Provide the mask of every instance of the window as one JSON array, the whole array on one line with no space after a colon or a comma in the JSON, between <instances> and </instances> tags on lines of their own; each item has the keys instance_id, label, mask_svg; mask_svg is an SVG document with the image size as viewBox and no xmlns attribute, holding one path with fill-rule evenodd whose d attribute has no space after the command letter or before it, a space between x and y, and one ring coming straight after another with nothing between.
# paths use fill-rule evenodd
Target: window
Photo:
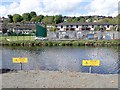
<instances>
[{"instance_id":1,"label":"window","mask_svg":"<svg viewBox=\"0 0 120 90\"><path fill-rule=\"evenodd\" d=\"M76 25L76 28L78 28L78 25Z\"/></svg>"},{"instance_id":2,"label":"window","mask_svg":"<svg viewBox=\"0 0 120 90\"><path fill-rule=\"evenodd\" d=\"M84 25L81 26L84 27Z\"/></svg>"},{"instance_id":3,"label":"window","mask_svg":"<svg viewBox=\"0 0 120 90\"><path fill-rule=\"evenodd\" d=\"M92 28L94 28L94 25L92 25Z\"/></svg>"},{"instance_id":4,"label":"window","mask_svg":"<svg viewBox=\"0 0 120 90\"><path fill-rule=\"evenodd\" d=\"M71 29L73 26L74 25L71 25Z\"/></svg>"},{"instance_id":5,"label":"window","mask_svg":"<svg viewBox=\"0 0 120 90\"><path fill-rule=\"evenodd\" d=\"M60 27L63 28L63 26Z\"/></svg>"},{"instance_id":6,"label":"window","mask_svg":"<svg viewBox=\"0 0 120 90\"><path fill-rule=\"evenodd\" d=\"M66 25L67 29L69 26L70 25Z\"/></svg>"},{"instance_id":7,"label":"window","mask_svg":"<svg viewBox=\"0 0 120 90\"><path fill-rule=\"evenodd\" d=\"M109 28L109 25L107 25L107 28Z\"/></svg>"}]
</instances>

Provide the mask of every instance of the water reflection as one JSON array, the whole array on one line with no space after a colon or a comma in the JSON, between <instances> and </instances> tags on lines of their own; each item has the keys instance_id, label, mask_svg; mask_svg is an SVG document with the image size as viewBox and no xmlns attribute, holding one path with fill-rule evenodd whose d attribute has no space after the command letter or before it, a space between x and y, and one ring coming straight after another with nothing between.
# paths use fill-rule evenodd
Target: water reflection
<instances>
[{"instance_id":1,"label":"water reflection","mask_svg":"<svg viewBox=\"0 0 120 90\"><path fill-rule=\"evenodd\" d=\"M20 70L20 64L16 64L12 63L12 58L15 57L28 57L29 61L27 64L23 64L23 69L26 70L39 70L37 69L44 70L48 70L52 71L52 70L66 71L70 71L85 72L89 72L89 67L83 67L82 64L82 60L85 59L93 59L100 60L101 62L101 66L99 67L92 67L92 72L95 73L117 73L119 72L118 67L119 60L118 57L118 53L117 49L113 48L103 47L95 47L97 48L91 47L56 47L36 48L28 49L16 48L18 49L6 48L4 46L3 51L2 64L2 68L4 68L15 69Z\"/></svg>"}]
</instances>

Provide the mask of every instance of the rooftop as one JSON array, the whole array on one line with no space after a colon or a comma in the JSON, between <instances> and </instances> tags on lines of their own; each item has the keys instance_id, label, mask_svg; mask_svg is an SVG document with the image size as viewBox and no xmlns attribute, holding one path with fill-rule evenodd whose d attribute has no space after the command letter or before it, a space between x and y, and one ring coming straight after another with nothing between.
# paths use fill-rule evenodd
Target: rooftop
<instances>
[{"instance_id":1,"label":"rooftop","mask_svg":"<svg viewBox=\"0 0 120 90\"><path fill-rule=\"evenodd\" d=\"M56 24L57 26L62 25L117 25L115 24L108 23L98 22L83 22L85 23L77 22L72 23L70 22L64 22L62 23Z\"/></svg>"}]
</instances>

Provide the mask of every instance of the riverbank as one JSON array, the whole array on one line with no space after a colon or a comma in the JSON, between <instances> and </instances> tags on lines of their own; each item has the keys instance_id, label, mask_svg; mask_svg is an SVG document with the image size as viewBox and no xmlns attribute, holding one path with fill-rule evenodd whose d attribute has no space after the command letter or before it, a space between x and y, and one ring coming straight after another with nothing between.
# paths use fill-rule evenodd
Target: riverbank
<instances>
[{"instance_id":1,"label":"riverbank","mask_svg":"<svg viewBox=\"0 0 120 90\"><path fill-rule=\"evenodd\" d=\"M29 71L21 71L9 73L0 74L1 76L2 74L2 88L118 88L118 75L116 74L92 74L86 73L74 72L70 72L54 71L46 71L33 70Z\"/></svg>"},{"instance_id":2,"label":"riverbank","mask_svg":"<svg viewBox=\"0 0 120 90\"><path fill-rule=\"evenodd\" d=\"M36 41L32 41L26 40L28 41L4 41L0 42L0 45L3 46L119 46L120 44L120 40L71 40L57 41L38 41L40 40Z\"/></svg>"}]
</instances>

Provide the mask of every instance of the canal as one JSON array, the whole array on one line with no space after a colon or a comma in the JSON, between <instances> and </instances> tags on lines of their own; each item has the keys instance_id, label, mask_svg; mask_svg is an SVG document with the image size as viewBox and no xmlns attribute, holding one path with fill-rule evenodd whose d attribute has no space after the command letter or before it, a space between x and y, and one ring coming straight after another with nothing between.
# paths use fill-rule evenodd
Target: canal
<instances>
[{"instance_id":1,"label":"canal","mask_svg":"<svg viewBox=\"0 0 120 90\"><path fill-rule=\"evenodd\" d=\"M1 55L0 60L2 60L0 67L1 68L15 70L19 70L21 69L21 65L20 64L16 64L12 62L12 58L17 57L27 57L28 59L28 63L22 64L23 71L24 70L40 70L57 71L67 71L88 73L90 67L88 67L82 66L82 60L100 60L100 66L96 67L92 67L92 73L105 74L115 74L119 73L120 69L119 64L120 63L118 55L119 51L118 47L2 47L0 50Z\"/></svg>"}]
</instances>

